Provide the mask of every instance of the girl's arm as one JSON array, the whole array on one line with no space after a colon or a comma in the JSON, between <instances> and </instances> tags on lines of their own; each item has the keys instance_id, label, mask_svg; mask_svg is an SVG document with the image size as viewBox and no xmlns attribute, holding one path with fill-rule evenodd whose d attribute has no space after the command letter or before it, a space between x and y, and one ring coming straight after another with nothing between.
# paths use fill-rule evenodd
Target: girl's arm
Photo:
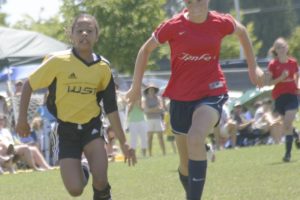
<instances>
[{"instance_id":1,"label":"girl's arm","mask_svg":"<svg viewBox=\"0 0 300 200\"><path fill-rule=\"evenodd\" d=\"M247 60L249 75L251 82L259 87L262 87L264 84L264 73L260 67L257 64L254 53L253 49L252 44L249 37L246 29L244 25L235 20L236 26L235 32L234 33L239 39L241 45L242 45L246 60Z\"/></svg>"},{"instance_id":2,"label":"girl's arm","mask_svg":"<svg viewBox=\"0 0 300 200\"><path fill-rule=\"evenodd\" d=\"M19 112L18 121L16 127L16 131L21 137L25 137L29 135L30 133L30 127L27 120L27 113L31 95L32 93L32 89L30 85L28 80L24 83L23 87L20 101L20 105Z\"/></svg>"},{"instance_id":3,"label":"girl's arm","mask_svg":"<svg viewBox=\"0 0 300 200\"><path fill-rule=\"evenodd\" d=\"M158 47L158 44L154 37L155 36L152 36L146 41L140 49L137 56L136 60L134 73L133 78L133 82L130 89L129 90L126 95L127 101L131 102L135 101L141 97L141 91L142 79L147 66L148 61L149 57L154 49Z\"/></svg>"},{"instance_id":4,"label":"girl's arm","mask_svg":"<svg viewBox=\"0 0 300 200\"><path fill-rule=\"evenodd\" d=\"M119 116L118 111L115 111L108 114L107 115L108 118L112 128L116 135L116 136L118 139L119 140L121 149L125 157L125 162L129 162L128 163L129 166L134 165L138 162L137 161L135 154L135 152L132 148L131 150L128 144L127 144L125 135L121 124Z\"/></svg>"}]
</instances>

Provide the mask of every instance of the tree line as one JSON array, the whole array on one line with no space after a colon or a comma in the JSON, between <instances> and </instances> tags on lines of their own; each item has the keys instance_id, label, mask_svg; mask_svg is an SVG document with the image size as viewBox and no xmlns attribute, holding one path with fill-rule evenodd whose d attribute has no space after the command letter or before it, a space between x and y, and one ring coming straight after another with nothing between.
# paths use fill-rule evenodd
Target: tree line
<instances>
[{"instance_id":1,"label":"tree line","mask_svg":"<svg viewBox=\"0 0 300 200\"><path fill-rule=\"evenodd\" d=\"M69 43L68 36L68 29L74 17L82 12L86 12L96 17L100 25L100 41L94 50L99 53L111 61L113 67L124 73L125 72L132 73L137 52L139 48L159 24L164 20L181 11L185 7L182 0L94 0L85 1L77 0L62 0L62 4L59 14L48 20L35 20L28 16L15 24L7 24L5 20L7 16L0 11L0 25L16 28L36 31L40 32L64 42ZM300 4L299 0L239 0L241 12L241 21L247 28L254 45L254 51L259 58L268 56L268 51L277 37L284 37L289 41L290 47L290 53L300 61ZM231 59L239 57L239 44L232 37L234 36L229 36L223 41L221 52L221 59ZM221 0L211 0L210 5L210 9L222 12L231 13L235 18L236 12L233 0L219 1ZM168 48L165 44L154 53L150 59L150 68L154 69L158 69L157 60L168 59Z\"/></svg>"}]
</instances>

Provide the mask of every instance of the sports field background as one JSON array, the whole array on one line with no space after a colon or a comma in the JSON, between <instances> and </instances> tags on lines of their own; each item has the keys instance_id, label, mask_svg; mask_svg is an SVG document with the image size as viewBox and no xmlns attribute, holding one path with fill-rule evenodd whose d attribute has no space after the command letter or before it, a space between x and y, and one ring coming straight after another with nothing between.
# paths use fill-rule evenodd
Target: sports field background
<instances>
[{"instance_id":1,"label":"sports field background","mask_svg":"<svg viewBox=\"0 0 300 200\"><path fill-rule=\"evenodd\" d=\"M215 163L209 163L208 168L208 173L203 200L296 200L300 199L300 151L294 147L292 159L290 163L284 163L281 161L283 153L284 145L270 145L236 149L237 150L225 150L217 152L217 159ZM177 171L178 161L177 156L170 152L166 156L162 156L158 148L156 147L153 158L140 159L137 166L130 168L119 162L109 164L109 179L112 186L113 200L184 200L183 191L177 177ZM91 181L81 197L75 198L70 197L66 192L60 178L59 169L47 172L42 172L20 173L13 175L6 175L0 176L0 200L69 200L73 199L84 200L88 200L92 199Z\"/></svg>"}]
</instances>

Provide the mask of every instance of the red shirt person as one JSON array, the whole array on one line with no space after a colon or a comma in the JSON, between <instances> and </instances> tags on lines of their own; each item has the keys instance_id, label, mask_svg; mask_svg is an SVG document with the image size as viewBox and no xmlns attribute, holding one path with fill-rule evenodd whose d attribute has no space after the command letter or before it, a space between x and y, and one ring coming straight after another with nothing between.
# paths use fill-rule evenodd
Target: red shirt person
<instances>
[{"instance_id":1,"label":"red shirt person","mask_svg":"<svg viewBox=\"0 0 300 200\"><path fill-rule=\"evenodd\" d=\"M168 43L171 50L171 76L166 89L163 95L170 98L170 118L172 130L175 135L177 145L180 158L179 171L180 180L186 192L187 199L192 200L201 198L206 176L207 160L205 140L208 134L212 132L220 118L223 104L228 99L227 88L224 76L219 64L219 55L222 38L227 35L234 34L238 37L243 47L248 64L249 74L251 81L258 86L262 86L264 81L264 73L257 65L250 40L244 26L238 22L231 16L227 14L221 14L213 11L209 11L209 0L185 0L186 9L172 18L162 23L140 49L136 59L135 69L133 79L133 83L127 94L128 102L135 102L141 95L141 86L143 75L147 65L148 58L153 50L163 43Z\"/></svg>"}]
</instances>

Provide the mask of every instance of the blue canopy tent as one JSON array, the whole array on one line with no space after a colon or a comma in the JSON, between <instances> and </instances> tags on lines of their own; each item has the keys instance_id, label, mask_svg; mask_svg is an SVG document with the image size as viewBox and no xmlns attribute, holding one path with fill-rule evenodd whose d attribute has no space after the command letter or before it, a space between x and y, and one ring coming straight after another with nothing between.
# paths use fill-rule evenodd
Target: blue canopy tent
<instances>
[{"instance_id":1,"label":"blue canopy tent","mask_svg":"<svg viewBox=\"0 0 300 200\"><path fill-rule=\"evenodd\" d=\"M38 64L30 64L32 65L17 66L13 66L4 68L0 73L0 82L9 81L15 81L24 79L30 76L30 74L34 72L35 70L39 68L40 65Z\"/></svg>"}]
</instances>

